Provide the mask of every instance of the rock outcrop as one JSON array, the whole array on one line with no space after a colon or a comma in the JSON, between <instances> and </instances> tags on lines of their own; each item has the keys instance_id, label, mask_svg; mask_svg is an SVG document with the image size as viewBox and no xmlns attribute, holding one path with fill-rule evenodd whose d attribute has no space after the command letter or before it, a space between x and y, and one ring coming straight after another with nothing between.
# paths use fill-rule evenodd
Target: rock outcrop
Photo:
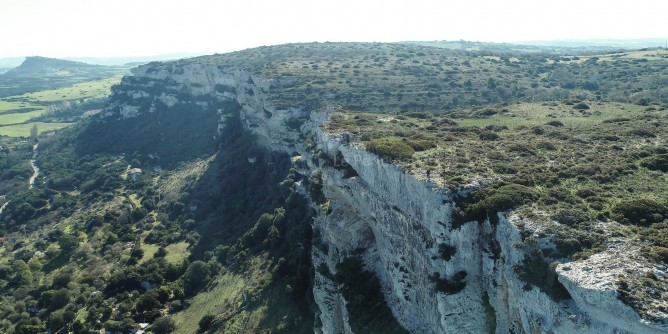
<instances>
[{"instance_id":1,"label":"rock outcrop","mask_svg":"<svg viewBox=\"0 0 668 334\"><path fill-rule=\"evenodd\" d=\"M614 283L602 286L587 279L588 273L599 278L611 269L609 265L596 265L596 255L587 262L560 264L555 273L559 279L547 283L566 291L558 299L538 284L521 279L523 270L550 270L548 266L529 268L532 252L543 244L527 245L518 225L525 226L523 234L539 234L525 227L532 225L506 211L482 222L452 223L452 212L455 205L453 194L418 180L409 173L350 142L345 134L329 133L321 128L335 109L331 106L326 110L276 109L267 102L272 87L278 81L259 77L244 70L197 64L151 64L139 67L115 89L111 104L101 115L102 119L126 119L163 109L176 108L186 98L202 109L217 108L218 104L233 103L237 108L218 109L216 135L225 136L225 124L237 117L246 129L256 134L259 142L266 150L287 152L298 162L297 170L306 176L319 169L323 184L322 193L327 201L327 211L313 203L320 213L312 227L320 237L312 249L313 266L336 273L336 264L349 255L358 254L363 258L366 267L379 278L386 301L399 323L412 333L667 333L668 328L644 321L618 298ZM319 308L320 327L313 329L320 333L352 333L345 299L329 275L315 271L314 296ZM444 255L441 249L450 249L450 254Z\"/></svg>"}]
</instances>

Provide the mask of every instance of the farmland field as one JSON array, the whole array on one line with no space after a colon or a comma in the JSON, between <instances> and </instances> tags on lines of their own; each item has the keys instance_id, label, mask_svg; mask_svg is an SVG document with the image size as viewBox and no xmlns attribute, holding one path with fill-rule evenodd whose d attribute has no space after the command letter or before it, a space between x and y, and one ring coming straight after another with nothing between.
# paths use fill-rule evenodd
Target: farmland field
<instances>
[{"instance_id":1,"label":"farmland field","mask_svg":"<svg viewBox=\"0 0 668 334\"><path fill-rule=\"evenodd\" d=\"M7 97L0 99L0 136L21 137L28 137L33 126L37 124L39 132L56 130L73 124L67 121L49 122L42 122L36 118L55 111L70 108L75 105L106 97L110 92L111 87L120 81L121 77L117 76L110 78L75 84L71 86L55 89L46 90Z\"/></svg>"}]
</instances>

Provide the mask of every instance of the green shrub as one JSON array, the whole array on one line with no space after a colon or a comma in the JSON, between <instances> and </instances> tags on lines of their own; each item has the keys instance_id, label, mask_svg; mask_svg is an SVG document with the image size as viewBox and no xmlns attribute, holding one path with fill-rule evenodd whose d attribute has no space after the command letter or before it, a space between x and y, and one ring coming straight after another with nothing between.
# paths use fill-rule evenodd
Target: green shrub
<instances>
[{"instance_id":1,"label":"green shrub","mask_svg":"<svg viewBox=\"0 0 668 334\"><path fill-rule=\"evenodd\" d=\"M412 147L402 140L395 137L384 137L386 138L372 139L367 145L367 149L371 152L376 154L382 158L393 159L411 159L415 151Z\"/></svg>"},{"instance_id":2,"label":"green shrub","mask_svg":"<svg viewBox=\"0 0 668 334\"><path fill-rule=\"evenodd\" d=\"M479 134L479 138L482 140L487 141L493 141L499 138L499 137L495 132L489 131L484 131Z\"/></svg>"},{"instance_id":3,"label":"green shrub","mask_svg":"<svg viewBox=\"0 0 668 334\"><path fill-rule=\"evenodd\" d=\"M169 317L160 317L153 323L152 327L152 331L156 334L167 334L171 333L176 329L176 325L174 320Z\"/></svg>"},{"instance_id":4,"label":"green shrub","mask_svg":"<svg viewBox=\"0 0 668 334\"><path fill-rule=\"evenodd\" d=\"M452 246L445 244L440 244L439 247L439 253L442 259L446 261L448 261L455 255L457 250L454 246Z\"/></svg>"},{"instance_id":5,"label":"green shrub","mask_svg":"<svg viewBox=\"0 0 668 334\"><path fill-rule=\"evenodd\" d=\"M456 273L450 278L441 278L438 272L434 273L430 278L431 281L435 283L435 287L437 291L448 295L452 294L456 294L462 291L466 286L466 282L467 272L461 271Z\"/></svg>"},{"instance_id":6,"label":"green shrub","mask_svg":"<svg viewBox=\"0 0 668 334\"><path fill-rule=\"evenodd\" d=\"M502 211L515 208L520 205L528 203L537 200L539 196L535 191L528 187L516 184L511 184L502 186L497 189L490 191L488 196L482 202L484 207L489 211Z\"/></svg>"},{"instance_id":7,"label":"green shrub","mask_svg":"<svg viewBox=\"0 0 668 334\"><path fill-rule=\"evenodd\" d=\"M574 209L563 209L556 212L556 213L552 218L559 223L565 225L572 226L584 222L588 221L589 219L588 215L584 212L580 210Z\"/></svg>"},{"instance_id":8,"label":"green shrub","mask_svg":"<svg viewBox=\"0 0 668 334\"><path fill-rule=\"evenodd\" d=\"M661 261L667 264L668 264L668 248L659 246L647 246L649 247L644 247L641 249L641 253L646 257L653 260L657 261Z\"/></svg>"},{"instance_id":9,"label":"green shrub","mask_svg":"<svg viewBox=\"0 0 668 334\"><path fill-rule=\"evenodd\" d=\"M574 105L573 108L579 110L587 110L591 108L586 104L583 102L581 102Z\"/></svg>"},{"instance_id":10,"label":"green shrub","mask_svg":"<svg viewBox=\"0 0 668 334\"><path fill-rule=\"evenodd\" d=\"M650 156L640 159L639 164L642 168L643 167L647 168L651 170L658 170L664 172L668 172L668 154L660 154L656 155Z\"/></svg>"},{"instance_id":11,"label":"green shrub","mask_svg":"<svg viewBox=\"0 0 668 334\"><path fill-rule=\"evenodd\" d=\"M511 165L504 163L496 163L491 166L492 170L497 173L502 174L517 174L518 170L514 167Z\"/></svg>"},{"instance_id":12,"label":"green shrub","mask_svg":"<svg viewBox=\"0 0 668 334\"><path fill-rule=\"evenodd\" d=\"M436 145L432 140L424 139L409 139L405 141L407 145L408 145L415 151L424 151L436 147Z\"/></svg>"},{"instance_id":13,"label":"green shrub","mask_svg":"<svg viewBox=\"0 0 668 334\"><path fill-rule=\"evenodd\" d=\"M612 211L618 221L622 223L638 225L648 225L661 222L668 216L668 203L647 198L640 198L636 199L624 200L614 206Z\"/></svg>"},{"instance_id":14,"label":"green shrub","mask_svg":"<svg viewBox=\"0 0 668 334\"><path fill-rule=\"evenodd\" d=\"M211 328L212 325L215 319L214 315L208 314L202 317L199 322L199 330L203 332Z\"/></svg>"},{"instance_id":15,"label":"green shrub","mask_svg":"<svg viewBox=\"0 0 668 334\"><path fill-rule=\"evenodd\" d=\"M555 127L562 127L565 125L561 122L556 120L552 120L554 121L550 121L547 123L545 124L547 125Z\"/></svg>"},{"instance_id":16,"label":"green shrub","mask_svg":"<svg viewBox=\"0 0 668 334\"><path fill-rule=\"evenodd\" d=\"M482 189L472 192L469 196L458 201L462 208L456 208L453 212L453 228L457 228L466 222L474 220L482 221L488 217L494 219L496 212L513 209L524 204L530 203L539 199L539 194L531 188L517 184L508 184L495 188Z\"/></svg>"}]
</instances>

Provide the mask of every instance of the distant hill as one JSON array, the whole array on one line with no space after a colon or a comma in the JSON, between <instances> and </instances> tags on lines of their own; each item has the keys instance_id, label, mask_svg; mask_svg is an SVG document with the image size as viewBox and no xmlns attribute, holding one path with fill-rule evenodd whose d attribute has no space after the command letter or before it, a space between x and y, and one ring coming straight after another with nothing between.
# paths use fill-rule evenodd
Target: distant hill
<instances>
[{"instance_id":1,"label":"distant hill","mask_svg":"<svg viewBox=\"0 0 668 334\"><path fill-rule=\"evenodd\" d=\"M4 73L20 65L25 59L25 57L10 57L8 58L0 58L0 74Z\"/></svg>"},{"instance_id":2,"label":"distant hill","mask_svg":"<svg viewBox=\"0 0 668 334\"><path fill-rule=\"evenodd\" d=\"M177 53L173 54L167 54L147 56L123 57L101 57L65 58L68 60L82 62L89 64L112 66L135 66L155 61L165 61L182 59L205 55L207 53Z\"/></svg>"},{"instance_id":3,"label":"distant hill","mask_svg":"<svg viewBox=\"0 0 668 334\"><path fill-rule=\"evenodd\" d=\"M26 58L21 65L5 73L2 77L17 77L15 78L38 75L68 75L63 72L71 72L90 71L90 70L102 67L98 65L92 65L84 63L59 59L35 56Z\"/></svg>"},{"instance_id":4,"label":"distant hill","mask_svg":"<svg viewBox=\"0 0 668 334\"><path fill-rule=\"evenodd\" d=\"M89 64L59 59L42 57L26 57L22 64L17 67L0 74L0 97L4 97L14 95L35 91L62 87L82 82L102 79L128 73L128 67L124 66L117 66L113 67Z\"/></svg>"}]
</instances>

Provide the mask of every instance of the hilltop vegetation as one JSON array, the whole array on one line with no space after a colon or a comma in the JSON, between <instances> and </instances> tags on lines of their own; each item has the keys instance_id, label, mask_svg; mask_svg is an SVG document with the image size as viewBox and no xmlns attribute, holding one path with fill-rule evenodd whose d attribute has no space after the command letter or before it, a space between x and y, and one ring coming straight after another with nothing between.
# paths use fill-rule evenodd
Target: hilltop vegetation
<instances>
[{"instance_id":1,"label":"hilltop vegetation","mask_svg":"<svg viewBox=\"0 0 668 334\"><path fill-rule=\"evenodd\" d=\"M187 59L178 63L201 63L219 66L245 68L266 78L274 79L269 100L278 107L303 107L309 109L319 109L328 104L338 105L347 110L377 112L416 111L438 113L464 107L481 106L503 102L526 101L552 101L572 98L646 104L650 102L668 103L668 51L661 49L619 52L597 55L568 56L546 53L501 52L448 50L417 45L370 43L313 43L309 44L290 44L258 48L225 54Z\"/></svg>"}]
</instances>

